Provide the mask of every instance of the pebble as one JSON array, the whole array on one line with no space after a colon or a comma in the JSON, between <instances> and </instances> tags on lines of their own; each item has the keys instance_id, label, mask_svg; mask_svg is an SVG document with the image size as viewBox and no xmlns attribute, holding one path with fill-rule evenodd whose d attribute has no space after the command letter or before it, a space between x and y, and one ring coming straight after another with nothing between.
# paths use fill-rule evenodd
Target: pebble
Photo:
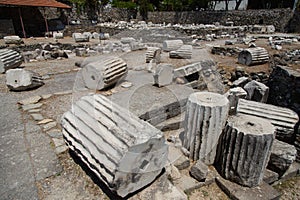
<instances>
[{"instance_id":1,"label":"pebble","mask_svg":"<svg viewBox=\"0 0 300 200\"><path fill-rule=\"evenodd\" d=\"M57 147L64 145L65 143L63 138L52 138L53 142L56 148Z\"/></svg>"},{"instance_id":2,"label":"pebble","mask_svg":"<svg viewBox=\"0 0 300 200\"><path fill-rule=\"evenodd\" d=\"M37 113L41 112L41 109L31 109L33 110L29 110L28 113Z\"/></svg>"},{"instance_id":3,"label":"pebble","mask_svg":"<svg viewBox=\"0 0 300 200\"><path fill-rule=\"evenodd\" d=\"M56 154L59 154L64 152L69 149L68 148L66 145L64 145L57 147L55 150Z\"/></svg>"},{"instance_id":4,"label":"pebble","mask_svg":"<svg viewBox=\"0 0 300 200\"><path fill-rule=\"evenodd\" d=\"M47 132L47 134L52 138L62 138L63 136L60 130L58 129L53 129Z\"/></svg>"}]
</instances>

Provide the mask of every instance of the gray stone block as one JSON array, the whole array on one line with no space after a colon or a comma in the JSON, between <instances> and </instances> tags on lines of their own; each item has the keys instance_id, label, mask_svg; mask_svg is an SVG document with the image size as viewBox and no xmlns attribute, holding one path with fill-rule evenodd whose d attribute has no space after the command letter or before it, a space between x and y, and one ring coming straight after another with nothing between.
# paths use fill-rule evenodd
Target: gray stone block
<instances>
[{"instance_id":1,"label":"gray stone block","mask_svg":"<svg viewBox=\"0 0 300 200\"><path fill-rule=\"evenodd\" d=\"M197 180L200 181L204 181L206 179L208 172L208 166L200 160L199 160L191 167L190 172L191 176Z\"/></svg>"},{"instance_id":2,"label":"gray stone block","mask_svg":"<svg viewBox=\"0 0 300 200\"><path fill-rule=\"evenodd\" d=\"M272 147L269 163L268 161L268 168L273 171L277 172L281 177L296 159L297 151L295 147L294 146L278 140L274 140Z\"/></svg>"}]
</instances>

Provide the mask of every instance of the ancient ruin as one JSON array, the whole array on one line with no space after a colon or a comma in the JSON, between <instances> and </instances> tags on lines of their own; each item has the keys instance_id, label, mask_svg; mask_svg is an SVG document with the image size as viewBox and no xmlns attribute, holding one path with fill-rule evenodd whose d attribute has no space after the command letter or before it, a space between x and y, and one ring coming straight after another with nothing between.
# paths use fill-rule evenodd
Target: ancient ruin
<instances>
[{"instance_id":1,"label":"ancient ruin","mask_svg":"<svg viewBox=\"0 0 300 200\"><path fill-rule=\"evenodd\" d=\"M106 1L68 0L0 1L0 96L2 104L0 126L1 199L95 199L164 200L232 199L243 200L300 199L300 192L300 89L300 1L295 0L277 1L248 1L244 0L228 1L162 1Z\"/></svg>"}]
</instances>

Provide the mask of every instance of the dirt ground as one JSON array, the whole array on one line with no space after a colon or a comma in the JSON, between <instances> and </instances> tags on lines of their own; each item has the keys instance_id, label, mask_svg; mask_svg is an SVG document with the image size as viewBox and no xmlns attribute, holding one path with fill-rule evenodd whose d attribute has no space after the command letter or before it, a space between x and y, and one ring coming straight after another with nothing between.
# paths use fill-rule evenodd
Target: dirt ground
<instances>
[{"instance_id":1,"label":"dirt ground","mask_svg":"<svg viewBox=\"0 0 300 200\"><path fill-rule=\"evenodd\" d=\"M99 182L93 179L83 166L78 165L76 157L70 155L69 152L64 152L58 156L63 167L63 172L57 175L38 182L39 194L41 199L50 200L56 200L64 199L69 200L78 199L114 199L108 195L99 186ZM223 69L227 72L232 72L237 66L241 66L237 62L237 58L233 57L213 55L210 53L211 45L219 45L224 44L224 39L211 42L200 42L200 48L194 49L192 59L185 59L181 60L168 58L167 54L162 54L162 62L167 62L172 64L176 67L182 66L190 63L209 58L213 59L217 62L219 69ZM75 62L86 58L75 57L61 60L26 63L23 65L26 69L30 69L43 75L47 75L64 74L76 72ZM53 97L45 101L42 112L43 116L54 119L59 123L62 114L70 108L72 102L73 94ZM208 200L226 200L228 198L214 182L212 185L202 187L188 194L188 199L193 200L201 199ZM296 177L282 183L277 184L275 188L282 193L282 199L300 199L300 177ZM125 59L131 69L135 70L139 66L145 67L147 66L144 62L144 57L145 50L141 51L124 54L117 54ZM246 67L246 72L266 72L268 75L271 71L271 67L267 64L250 67ZM256 41L257 46L261 46L266 48L272 54L280 52L269 48L267 44L267 40L260 39ZM41 39L26 39L24 44L32 44L42 42L56 41L52 39L39 38ZM0 76L0 91L7 92L5 85L5 76ZM293 49L299 49L300 45L284 46L284 50ZM59 41L62 43L73 43L72 38L67 38ZM247 45L236 45L245 49ZM93 41L89 44L97 44L97 41ZM0 45L4 42L0 40Z\"/></svg>"}]
</instances>

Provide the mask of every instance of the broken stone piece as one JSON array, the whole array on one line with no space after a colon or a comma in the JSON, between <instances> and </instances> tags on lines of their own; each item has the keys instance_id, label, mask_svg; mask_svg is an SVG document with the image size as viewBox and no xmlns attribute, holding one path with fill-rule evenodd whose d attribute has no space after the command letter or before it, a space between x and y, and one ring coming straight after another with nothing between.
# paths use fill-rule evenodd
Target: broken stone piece
<instances>
[{"instance_id":1,"label":"broken stone piece","mask_svg":"<svg viewBox=\"0 0 300 200\"><path fill-rule=\"evenodd\" d=\"M171 58L187 59L191 59L192 55L192 45L182 45L179 49L172 51L170 51L169 56Z\"/></svg>"},{"instance_id":2,"label":"broken stone piece","mask_svg":"<svg viewBox=\"0 0 300 200\"><path fill-rule=\"evenodd\" d=\"M17 52L13 50L7 49L0 49L0 73L4 73L6 71L10 69L12 69L16 68L20 66L22 62L22 56Z\"/></svg>"},{"instance_id":3,"label":"broken stone piece","mask_svg":"<svg viewBox=\"0 0 300 200\"><path fill-rule=\"evenodd\" d=\"M97 61L87 64L82 70L82 74L85 86L90 89L101 90L110 86L111 86L126 77L128 70L126 62L122 59L117 57L109 57L102 60Z\"/></svg>"},{"instance_id":4,"label":"broken stone piece","mask_svg":"<svg viewBox=\"0 0 300 200\"><path fill-rule=\"evenodd\" d=\"M183 41L181 40L165 40L163 43L163 48L162 46L163 51L167 51L167 52L176 50L180 48L183 44Z\"/></svg>"},{"instance_id":5,"label":"broken stone piece","mask_svg":"<svg viewBox=\"0 0 300 200\"><path fill-rule=\"evenodd\" d=\"M160 87L166 86L171 84L173 80L173 66L170 64L159 64L156 69L155 73L153 74L154 80L154 84Z\"/></svg>"},{"instance_id":6,"label":"broken stone piece","mask_svg":"<svg viewBox=\"0 0 300 200\"><path fill-rule=\"evenodd\" d=\"M245 99L247 97L247 93L244 89L240 87L235 87L237 88L232 88L228 90L225 94L226 97L228 98L229 102L230 109L229 112L230 115L235 114L236 114L236 112L238 101L240 98Z\"/></svg>"},{"instance_id":7,"label":"broken stone piece","mask_svg":"<svg viewBox=\"0 0 300 200\"><path fill-rule=\"evenodd\" d=\"M199 181L203 181L205 180L208 173L208 166L200 160L199 160L191 167L190 172L191 176L194 178Z\"/></svg>"},{"instance_id":8,"label":"broken stone piece","mask_svg":"<svg viewBox=\"0 0 300 200\"><path fill-rule=\"evenodd\" d=\"M84 35L80 33L73 33L72 36L76 43L77 42L89 42L89 37L86 36L88 35Z\"/></svg>"},{"instance_id":9,"label":"broken stone piece","mask_svg":"<svg viewBox=\"0 0 300 200\"><path fill-rule=\"evenodd\" d=\"M294 146L278 140L274 140L272 148L271 153L270 159L268 163L268 169L270 169L276 172L280 175L278 176L282 176L294 161L295 161L297 152L296 148Z\"/></svg>"},{"instance_id":10,"label":"broken stone piece","mask_svg":"<svg viewBox=\"0 0 300 200\"><path fill-rule=\"evenodd\" d=\"M148 48L145 54L146 59L146 63L148 63L152 60L154 60L153 62L157 63L157 65L160 61L161 53L161 49L156 47L148 47Z\"/></svg>"},{"instance_id":11,"label":"broken stone piece","mask_svg":"<svg viewBox=\"0 0 300 200\"><path fill-rule=\"evenodd\" d=\"M194 160L201 160L205 163L210 165L214 163L218 141L221 134L227 118L228 114L229 107L229 103L228 99L224 96L216 93L206 92L197 92L190 95L187 104L187 109L185 117L184 125L185 133L184 131L183 145L190 153L190 158Z\"/></svg>"},{"instance_id":12,"label":"broken stone piece","mask_svg":"<svg viewBox=\"0 0 300 200\"><path fill-rule=\"evenodd\" d=\"M65 113L62 119L63 134L66 142L70 149L74 151L81 159L107 187L116 192L119 196L123 197L142 188L152 182L161 172L167 161L168 151L168 147L165 142L163 133L148 123L140 119L129 111L118 105L101 95L93 95L83 97L73 105L71 110Z\"/></svg>"},{"instance_id":13,"label":"broken stone piece","mask_svg":"<svg viewBox=\"0 0 300 200\"><path fill-rule=\"evenodd\" d=\"M26 99L20 100L18 103L22 105L33 104L37 103L43 98L40 96L32 96L34 97L30 97Z\"/></svg>"},{"instance_id":14,"label":"broken stone piece","mask_svg":"<svg viewBox=\"0 0 300 200\"><path fill-rule=\"evenodd\" d=\"M247 99L250 100L259 102L263 103L267 102L268 97L269 93L269 86L268 88L265 84L255 81L256 80L252 80L244 86L244 89L247 93Z\"/></svg>"},{"instance_id":15,"label":"broken stone piece","mask_svg":"<svg viewBox=\"0 0 300 200\"><path fill-rule=\"evenodd\" d=\"M294 136L294 130L297 123L299 119L298 115L293 111L287 108L276 106L269 104L261 103L253 101L243 100L245 99L239 99L238 105L237 108L237 113L245 114L267 119L275 126L276 130L276 137L278 140L286 142L290 144L294 144L295 139Z\"/></svg>"},{"instance_id":16,"label":"broken stone piece","mask_svg":"<svg viewBox=\"0 0 300 200\"><path fill-rule=\"evenodd\" d=\"M44 83L41 78L38 74L28 70L22 69L11 69L6 72L6 84L10 90L15 91L22 91L30 89L33 89L41 86L45 84Z\"/></svg>"},{"instance_id":17,"label":"broken stone piece","mask_svg":"<svg viewBox=\"0 0 300 200\"><path fill-rule=\"evenodd\" d=\"M223 131L219 141L215 165L216 168L223 177L243 186L252 187L258 186L262 182L264 173L268 162L273 141L275 137L275 127L268 120L247 115L242 115L230 116Z\"/></svg>"},{"instance_id":18,"label":"broken stone piece","mask_svg":"<svg viewBox=\"0 0 300 200\"><path fill-rule=\"evenodd\" d=\"M33 120L38 121L40 121L44 119L44 117L40 114L38 113L35 113L31 114L31 115L33 119Z\"/></svg>"},{"instance_id":19,"label":"broken stone piece","mask_svg":"<svg viewBox=\"0 0 300 200\"><path fill-rule=\"evenodd\" d=\"M266 49L265 49L261 47L254 47L256 48L251 48L245 49L239 53L238 58L238 63L250 66L250 65L254 65L261 64L265 63L269 61L269 55Z\"/></svg>"},{"instance_id":20,"label":"broken stone piece","mask_svg":"<svg viewBox=\"0 0 300 200\"><path fill-rule=\"evenodd\" d=\"M6 36L3 38L5 42L5 44L21 44L23 42L21 38L19 36L13 35L11 36Z\"/></svg>"}]
</instances>

